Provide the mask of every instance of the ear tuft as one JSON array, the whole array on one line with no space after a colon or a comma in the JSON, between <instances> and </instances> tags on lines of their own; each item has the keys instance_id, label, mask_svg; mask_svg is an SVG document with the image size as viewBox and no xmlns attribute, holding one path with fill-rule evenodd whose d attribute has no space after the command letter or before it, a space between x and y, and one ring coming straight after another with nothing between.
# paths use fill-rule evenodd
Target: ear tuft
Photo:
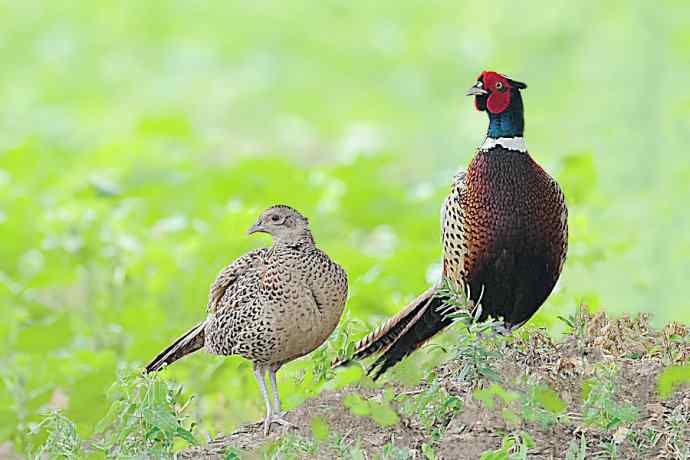
<instances>
[{"instance_id":1,"label":"ear tuft","mask_svg":"<svg viewBox=\"0 0 690 460\"><path fill-rule=\"evenodd\" d=\"M521 82L510 79L508 79L509 83L515 88L520 89L526 89L528 84Z\"/></svg>"}]
</instances>

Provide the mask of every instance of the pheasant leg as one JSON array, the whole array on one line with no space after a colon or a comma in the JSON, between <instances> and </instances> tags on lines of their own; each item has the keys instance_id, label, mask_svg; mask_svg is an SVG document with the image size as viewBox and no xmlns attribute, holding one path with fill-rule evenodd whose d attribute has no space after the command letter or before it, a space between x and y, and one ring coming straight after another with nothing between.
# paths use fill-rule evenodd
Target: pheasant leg
<instances>
[{"instance_id":1,"label":"pheasant leg","mask_svg":"<svg viewBox=\"0 0 690 460\"><path fill-rule=\"evenodd\" d=\"M263 429L265 437L269 434L271 425L273 423L277 423L281 425L290 427L291 426L295 426L282 418L282 414L274 412L265 382L265 376L267 369L266 367L258 366L254 366L254 374L265 402L266 406L266 416L263 422ZM273 371L271 374L271 381L272 385L275 385L275 374ZM278 408L279 406L279 398L276 387L274 386L274 391L275 397L278 401Z\"/></svg>"},{"instance_id":2,"label":"pheasant leg","mask_svg":"<svg viewBox=\"0 0 690 460\"><path fill-rule=\"evenodd\" d=\"M295 425L283 419L287 412L281 410L281 402L276 380L276 372L279 370L280 366L276 366L274 367L270 367L268 372L272 390L274 403L273 410L274 408L274 414L273 421L281 425L289 427L295 427Z\"/></svg>"},{"instance_id":3,"label":"pheasant leg","mask_svg":"<svg viewBox=\"0 0 690 460\"><path fill-rule=\"evenodd\" d=\"M263 423L264 435L268 435L270 430L271 420L272 420L273 412L271 403L266 386L265 379L266 368L259 366L254 365L254 374L266 405L266 416Z\"/></svg>"}]
</instances>

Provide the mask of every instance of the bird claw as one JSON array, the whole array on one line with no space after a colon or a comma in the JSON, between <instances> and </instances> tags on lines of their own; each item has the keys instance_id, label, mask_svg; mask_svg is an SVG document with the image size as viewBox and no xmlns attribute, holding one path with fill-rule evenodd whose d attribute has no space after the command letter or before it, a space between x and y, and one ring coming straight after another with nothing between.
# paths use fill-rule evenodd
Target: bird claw
<instances>
[{"instance_id":1,"label":"bird claw","mask_svg":"<svg viewBox=\"0 0 690 460\"><path fill-rule=\"evenodd\" d=\"M292 428L296 428L296 425L288 421L283 418L286 414L286 412L282 412L280 413L266 418L263 423L264 435L267 436L269 435L271 425L274 423L287 427L288 429Z\"/></svg>"}]
</instances>

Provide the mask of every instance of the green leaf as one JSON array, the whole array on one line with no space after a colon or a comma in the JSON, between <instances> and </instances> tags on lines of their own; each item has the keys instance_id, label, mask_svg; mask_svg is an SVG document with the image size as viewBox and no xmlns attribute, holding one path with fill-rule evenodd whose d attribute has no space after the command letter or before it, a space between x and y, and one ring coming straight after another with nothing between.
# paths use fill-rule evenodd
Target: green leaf
<instances>
[{"instance_id":1,"label":"green leaf","mask_svg":"<svg viewBox=\"0 0 690 460\"><path fill-rule=\"evenodd\" d=\"M432 446L426 443L422 443L422 452L426 459L429 460L436 460L436 456L434 450Z\"/></svg>"},{"instance_id":2,"label":"green leaf","mask_svg":"<svg viewBox=\"0 0 690 460\"><path fill-rule=\"evenodd\" d=\"M329 426L325 419L319 416L317 416L312 418L310 423L313 436L316 440L320 441L324 441L328 439L329 433Z\"/></svg>"},{"instance_id":3,"label":"green leaf","mask_svg":"<svg viewBox=\"0 0 690 460\"><path fill-rule=\"evenodd\" d=\"M343 400L343 404L355 415L361 416L365 416L370 414L370 410L368 402L361 397L360 395L356 394L351 394L344 397Z\"/></svg>"},{"instance_id":4,"label":"green leaf","mask_svg":"<svg viewBox=\"0 0 690 460\"><path fill-rule=\"evenodd\" d=\"M397 413L391 408L389 404L380 404L369 401L370 407L371 417L375 422L384 427L394 425L399 422L399 417Z\"/></svg>"},{"instance_id":5,"label":"green leaf","mask_svg":"<svg viewBox=\"0 0 690 460\"><path fill-rule=\"evenodd\" d=\"M540 386L536 391L536 399L545 409L555 414L561 414L567 409L567 405L554 390L547 386Z\"/></svg>"},{"instance_id":6,"label":"green leaf","mask_svg":"<svg viewBox=\"0 0 690 460\"><path fill-rule=\"evenodd\" d=\"M690 383L690 364L683 365L678 365L665 368L657 377L657 390L661 398L666 399L671 395L676 386L686 383Z\"/></svg>"},{"instance_id":7,"label":"green leaf","mask_svg":"<svg viewBox=\"0 0 690 460\"><path fill-rule=\"evenodd\" d=\"M198 442L192 433L188 430L180 426L178 426L175 435L191 444L196 445L198 444Z\"/></svg>"}]
</instances>

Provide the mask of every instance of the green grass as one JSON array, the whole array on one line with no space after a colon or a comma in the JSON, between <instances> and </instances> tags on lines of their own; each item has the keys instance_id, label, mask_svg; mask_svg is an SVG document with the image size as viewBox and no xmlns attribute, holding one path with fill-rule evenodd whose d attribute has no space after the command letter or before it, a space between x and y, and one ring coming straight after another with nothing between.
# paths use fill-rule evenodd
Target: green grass
<instances>
[{"instance_id":1,"label":"green grass","mask_svg":"<svg viewBox=\"0 0 690 460\"><path fill-rule=\"evenodd\" d=\"M0 133L0 386L0 439L24 454L32 447L32 434L50 410L62 411L49 422L58 427L63 416L72 421L78 439L88 440L111 405L105 394L122 368L140 366L202 317L208 288L219 269L249 249L268 242L243 234L262 208L281 201L297 207L310 217L318 243L350 272L350 318L374 325L426 287L439 259L438 209L454 171L465 166L482 138L486 121L462 94L482 68L494 68L526 81L527 139L534 156L561 181L570 206L571 252L559 286L533 322L559 330L557 315L568 316L580 302L615 313L653 311L658 324L690 318L687 285L690 250L690 164L686 158L690 126L690 90L682 81L690 71L689 10L678 0L659 8L646 2L533 2L518 9L506 0L487 7L477 2L327 2L228 2L202 5L183 1L0 2ZM184 383L183 400L195 395L187 410L199 423L194 434L224 432L262 415L262 403L246 362L198 355L179 363L163 373L166 380ZM315 395L326 373L326 355L289 364L278 376L288 409Z\"/></svg>"}]
</instances>

